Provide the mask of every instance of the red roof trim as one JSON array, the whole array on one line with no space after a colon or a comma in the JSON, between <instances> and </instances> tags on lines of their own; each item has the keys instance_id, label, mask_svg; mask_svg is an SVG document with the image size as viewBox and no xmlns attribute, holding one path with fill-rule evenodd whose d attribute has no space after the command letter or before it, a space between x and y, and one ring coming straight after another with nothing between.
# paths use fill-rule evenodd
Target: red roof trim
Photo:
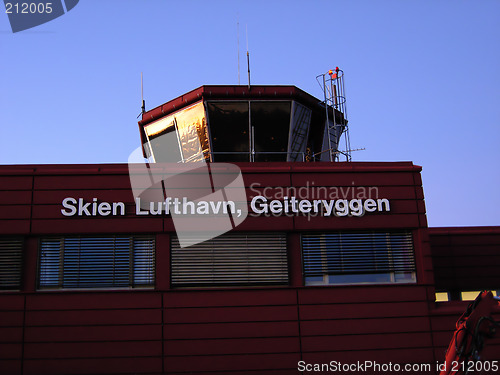
<instances>
[{"instance_id":1,"label":"red roof trim","mask_svg":"<svg viewBox=\"0 0 500 375\"><path fill-rule=\"evenodd\" d=\"M143 126L166 115L198 101L204 99L228 99L232 100L251 99L293 99L310 106L318 105L320 100L295 86L251 86L250 90L247 86L204 85L165 103L144 113L141 120L138 125Z\"/></svg>"},{"instance_id":2,"label":"red roof trim","mask_svg":"<svg viewBox=\"0 0 500 375\"><path fill-rule=\"evenodd\" d=\"M323 162L308 163L298 162L242 162L238 163L231 163L237 165L241 168L242 172L253 173L268 173L272 171L274 173L315 173L348 172L356 173L371 172L421 172L421 167L413 164L412 162L339 162L335 163ZM128 174L128 164L59 164L25 165L0 165L0 176L63 175L86 175L95 174L99 175L114 174ZM213 163L212 165L215 169L219 163Z\"/></svg>"}]
</instances>

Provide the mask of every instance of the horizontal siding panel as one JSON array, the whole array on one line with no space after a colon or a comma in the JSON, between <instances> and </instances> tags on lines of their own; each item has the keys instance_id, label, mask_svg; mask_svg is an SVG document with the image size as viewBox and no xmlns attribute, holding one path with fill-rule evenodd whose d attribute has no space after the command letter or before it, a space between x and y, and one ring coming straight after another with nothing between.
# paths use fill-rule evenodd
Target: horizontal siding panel
<instances>
[{"instance_id":1,"label":"horizontal siding panel","mask_svg":"<svg viewBox=\"0 0 500 375\"><path fill-rule=\"evenodd\" d=\"M26 305L29 310L65 310L88 309L116 309L139 308L143 309L152 308L161 308L161 295L157 293L151 293L142 291L133 293L116 291L118 292L101 293L97 292L88 294L81 293L73 294L64 293L56 294L35 294L27 297Z\"/></svg>"},{"instance_id":2,"label":"horizontal siding panel","mask_svg":"<svg viewBox=\"0 0 500 375\"><path fill-rule=\"evenodd\" d=\"M161 311L152 309L131 309L129 310L101 310L61 311L27 311L26 316L26 326L44 326L87 325L138 324L161 324Z\"/></svg>"},{"instance_id":3,"label":"horizontal siding panel","mask_svg":"<svg viewBox=\"0 0 500 375\"><path fill-rule=\"evenodd\" d=\"M21 360L7 359L0 359L0 373L5 374L21 374L22 362Z\"/></svg>"},{"instance_id":4,"label":"horizontal siding panel","mask_svg":"<svg viewBox=\"0 0 500 375\"><path fill-rule=\"evenodd\" d=\"M162 340L161 325L145 325L119 325L115 326L111 325L105 326L75 326L53 327L26 327L25 332L25 342L76 342L99 341L137 341Z\"/></svg>"},{"instance_id":5,"label":"horizontal siding panel","mask_svg":"<svg viewBox=\"0 0 500 375\"><path fill-rule=\"evenodd\" d=\"M355 335L304 337L302 340L302 348L303 352L327 351L356 350L371 350L409 348L423 348L432 346L432 342L430 333L395 333L391 334Z\"/></svg>"},{"instance_id":6,"label":"horizontal siding panel","mask_svg":"<svg viewBox=\"0 0 500 375\"><path fill-rule=\"evenodd\" d=\"M22 356L22 344L18 343L0 343L0 360L5 359L20 359ZM1 367L0 369L0 374L1 372Z\"/></svg>"},{"instance_id":7,"label":"horizontal siding panel","mask_svg":"<svg viewBox=\"0 0 500 375\"><path fill-rule=\"evenodd\" d=\"M320 304L343 303L358 303L361 301L365 303L374 302L387 302L420 301L426 301L426 292L425 287L415 286L392 285L390 286L374 286L352 287L319 287L299 289L298 293L299 303L303 305L306 304Z\"/></svg>"},{"instance_id":8,"label":"horizontal siding panel","mask_svg":"<svg viewBox=\"0 0 500 375\"><path fill-rule=\"evenodd\" d=\"M209 340L169 340L165 342L165 355L172 356L187 355L185 356L204 355L241 354L285 353L290 352L299 352L300 348L299 337L293 338L256 338Z\"/></svg>"},{"instance_id":9,"label":"horizontal siding panel","mask_svg":"<svg viewBox=\"0 0 500 375\"><path fill-rule=\"evenodd\" d=\"M434 257L434 266L442 268L451 268L468 267L472 268L489 267L496 265L500 266L500 250L497 249L496 253L486 256L482 254L462 256L455 255L453 258L449 257Z\"/></svg>"},{"instance_id":10,"label":"horizontal siding panel","mask_svg":"<svg viewBox=\"0 0 500 375\"><path fill-rule=\"evenodd\" d=\"M233 306L256 306L279 305L287 305L296 304L296 291L288 289L281 290L268 290L248 291L244 290L230 291L226 290L222 291L192 291L164 293L164 306L168 308L175 307L210 307Z\"/></svg>"},{"instance_id":11,"label":"horizontal siding panel","mask_svg":"<svg viewBox=\"0 0 500 375\"><path fill-rule=\"evenodd\" d=\"M390 318L368 319L354 319L332 320L302 321L300 331L302 336L341 335L377 334L394 333L417 332L430 332L429 322L427 317L411 317L409 318Z\"/></svg>"},{"instance_id":12,"label":"horizontal siding panel","mask_svg":"<svg viewBox=\"0 0 500 375\"><path fill-rule=\"evenodd\" d=\"M485 245L500 245L500 233L492 233L490 234L486 233L466 235L462 234L449 234L450 246L468 246L473 247Z\"/></svg>"},{"instance_id":13,"label":"horizontal siding panel","mask_svg":"<svg viewBox=\"0 0 500 375\"><path fill-rule=\"evenodd\" d=\"M236 323L217 323L173 324L168 324L164 326L164 339L204 339L227 338L271 337L298 337L299 333L298 322L293 322L258 322Z\"/></svg>"},{"instance_id":14,"label":"horizontal siding panel","mask_svg":"<svg viewBox=\"0 0 500 375\"><path fill-rule=\"evenodd\" d=\"M22 311L16 312L18 311L0 311L0 327L11 327L22 326L23 324L23 313Z\"/></svg>"},{"instance_id":15,"label":"horizontal siding panel","mask_svg":"<svg viewBox=\"0 0 500 375\"><path fill-rule=\"evenodd\" d=\"M0 205L21 205L25 204L30 205L31 203L31 195L32 195L31 191L3 191L3 186L0 185Z\"/></svg>"},{"instance_id":16,"label":"horizontal siding panel","mask_svg":"<svg viewBox=\"0 0 500 375\"><path fill-rule=\"evenodd\" d=\"M457 282L461 282L465 279L474 279L480 282L482 278L491 277L496 277L500 282L500 275L498 266L490 265L479 268L471 267L462 266L464 267L456 267L452 269L457 276ZM447 270L447 268L442 268L443 270ZM491 287L496 287L496 285L492 285ZM483 289L489 289L487 286Z\"/></svg>"},{"instance_id":17,"label":"horizontal siding panel","mask_svg":"<svg viewBox=\"0 0 500 375\"><path fill-rule=\"evenodd\" d=\"M375 229L382 229L403 228L407 229L418 228L421 226L419 220L418 215L414 214L394 214L392 211L385 214L372 214L361 217L337 217L333 216L327 217L323 216L311 217L298 216L294 218L295 229L300 230L352 230L352 228Z\"/></svg>"},{"instance_id":18,"label":"horizontal siding panel","mask_svg":"<svg viewBox=\"0 0 500 375\"><path fill-rule=\"evenodd\" d=\"M80 374L136 374L161 373L161 357L155 358L137 358L132 357L128 358L115 358L93 359L60 359L26 360L24 364L24 375L57 375Z\"/></svg>"},{"instance_id":19,"label":"horizontal siding panel","mask_svg":"<svg viewBox=\"0 0 500 375\"><path fill-rule=\"evenodd\" d=\"M407 316L425 316L427 313L427 302L408 302L406 303L379 303L343 305L339 304L331 305L304 305L300 306L300 315L301 319L306 320L331 319L364 318L402 317Z\"/></svg>"},{"instance_id":20,"label":"horizontal siding panel","mask_svg":"<svg viewBox=\"0 0 500 375\"><path fill-rule=\"evenodd\" d=\"M32 190L33 177L29 176L0 176L0 191L11 190ZM2 173L0 170L0 174Z\"/></svg>"},{"instance_id":21,"label":"horizontal siding panel","mask_svg":"<svg viewBox=\"0 0 500 375\"><path fill-rule=\"evenodd\" d=\"M31 207L28 203L28 205L0 205L0 219L30 219L31 211Z\"/></svg>"},{"instance_id":22,"label":"horizontal siding panel","mask_svg":"<svg viewBox=\"0 0 500 375\"><path fill-rule=\"evenodd\" d=\"M266 231L270 232L283 231L290 231L294 230L294 221L296 218L288 216L268 217L263 216L255 217L250 215L251 211L249 211L249 215L233 232L248 231Z\"/></svg>"},{"instance_id":23,"label":"horizontal siding panel","mask_svg":"<svg viewBox=\"0 0 500 375\"><path fill-rule=\"evenodd\" d=\"M128 175L100 175L90 174L88 175L73 175L51 176L35 176L34 185L34 190L79 190L86 189L90 190L95 189L101 189L104 187L111 189L130 188L130 180Z\"/></svg>"},{"instance_id":24,"label":"horizontal siding panel","mask_svg":"<svg viewBox=\"0 0 500 375\"><path fill-rule=\"evenodd\" d=\"M448 259L456 257L465 257L471 255L471 247L467 246L456 246L452 247L448 246L436 246L432 243L432 254L435 260L439 260L444 259ZM491 256L498 255L499 251L499 245L489 244L491 245L483 245L474 247L474 254L480 257L486 257Z\"/></svg>"},{"instance_id":25,"label":"horizontal siding panel","mask_svg":"<svg viewBox=\"0 0 500 375\"><path fill-rule=\"evenodd\" d=\"M442 331L446 331L451 332L455 330L456 328L456 322L459 318L461 314L458 314L454 316L433 316L430 318L432 330L433 332Z\"/></svg>"},{"instance_id":26,"label":"horizontal siding panel","mask_svg":"<svg viewBox=\"0 0 500 375\"><path fill-rule=\"evenodd\" d=\"M239 231L262 228L263 230L272 231L279 231L288 230L293 228L293 218L284 216L278 217L252 217L249 215L237 228ZM182 218L183 217L176 218L176 222L182 223L189 226L187 227L198 228L202 231L209 231L213 233L219 231L221 227L226 227L230 225L230 221L228 217L212 217L208 215L201 216L189 218L190 217Z\"/></svg>"},{"instance_id":27,"label":"horizontal siding panel","mask_svg":"<svg viewBox=\"0 0 500 375\"><path fill-rule=\"evenodd\" d=\"M171 357L165 358L165 368L170 372L200 372L204 373L224 371L231 371L252 370L257 371L275 369L296 369L298 361L300 360L300 354L287 353L285 354L259 354L237 355L231 355L195 356Z\"/></svg>"},{"instance_id":28,"label":"horizontal siding panel","mask_svg":"<svg viewBox=\"0 0 500 375\"><path fill-rule=\"evenodd\" d=\"M24 308L24 296L17 294L0 294L0 311L13 310L23 310Z\"/></svg>"},{"instance_id":29,"label":"horizontal siding panel","mask_svg":"<svg viewBox=\"0 0 500 375\"><path fill-rule=\"evenodd\" d=\"M0 327L0 343L12 343L21 342L23 339L23 331L22 327Z\"/></svg>"},{"instance_id":30,"label":"horizontal siding panel","mask_svg":"<svg viewBox=\"0 0 500 375\"><path fill-rule=\"evenodd\" d=\"M434 332L433 335L434 340L434 344L439 347L448 346L453 337L453 331L451 332ZM484 343L485 343L485 347L487 347L491 345L496 346L500 346L500 336L496 335L495 337L491 338L485 338Z\"/></svg>"},{"instance_id":31,"label":"horizontal siding panel","mask_svg":"<svg viewBox=\"0 0 500 375\"><path fill-rule=\"evenodd\" d=\"M25 234L30 234L30 220L26 219L6 220L0 219L0 234L10 235Z\"/></svg>"},{"instance_id":32,"label":"horizontal siding panel","mask_svg":"<svg viewBox=\"0 0 500 375\"><path fill-rule=\"evenodd\" d=\"M302 173L292 174L292 186L300 187L301 186L311 186L313 181L315 186L344 186L348 187L353 185L358 186L414 186L415 184L412 172L372 172L358 173L354 172L350 173L340 172L331 172L329 173Z\"/></svg>"},{"instance_id":33,"label":"horizontal siding panel","mask_svg":"<svg viewBox=\"0 0 500 375\"><path fill-rule=\"evenodd\" d=\"M32 222L32 233L48 235L53 234L69 234L86 232L89 233L140 233L163 232L163 217L153 218L141 218L129 217L131 218L115 217L111 219L89 217L85 218L71 217L73 218L46 220L34 219Z\"/></svg>"},{"instance_id":34,"label":"horizontal siding panel","mask_svg":"<svg viewBox=\"0 0 500 375\"><path fill-rule=\"evenodd\" d=\"M24 346L24 354L26 359L84 358L127 357L141 357L162 356L162 346L161 341L125 341L123 342L104 342L82 343L75 342L55 343L26 343Z\"/></svg>"},{"instance_id":35,"label":"horizontal siding panel","mask_svg":"<svg viewBox=\"0 0 500 375\"><path fill-rule=\"evenodd\" d=\"M492 250L490 254L484 254L481 252L474 256L469 254L463 255L456 254L453 256L438 256L434 257L433 261L434 267L445 269L449 268L451 269L461 267L469 267L473 268L478 267L482 267L496 265L500 265L500 252L497 248L496 252Z\"/></svg>"},{"instance_id":36,"label":"horizontal siding panel","mask_svg":"<svg viewBox=\"0 0 500 375\"><path fill-rule=\"evenodd\" d=\"M98 174L101 169L99 164L49 164L47 165L39 165L34 167L35 175L53 175L57 176L64 175L81 175ZM109 165L113 167L118 165ZM126 167L122 164L121 166ZM126 171L126 169L123 170Z\"/></svg>"},{"instance_id":37,"label":"horizontal siding panel","mask_svg":"<svg viewBox=\"0 0 500 375\"><path fill-rule=\"evenodd\" d=\"M166 323L193 323L197 322L202 323L227 322L275 321L297 320L297 306L262 306L260 307L237 307L215 308L188 308L166 309L164 319Z\"/></svg>"}]
</instances>

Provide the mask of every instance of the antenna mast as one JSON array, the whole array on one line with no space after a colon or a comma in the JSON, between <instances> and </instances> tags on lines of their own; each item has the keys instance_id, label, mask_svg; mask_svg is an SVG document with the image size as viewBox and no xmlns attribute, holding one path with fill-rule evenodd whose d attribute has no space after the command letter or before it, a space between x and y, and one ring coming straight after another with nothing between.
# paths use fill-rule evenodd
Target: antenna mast
<instances>
[{"instance_id":1,"label":"antenna mast","mask_svg":"<svg viewBox=\"0 0 500 375\"><path fill-rule=\"evenodd\" d=\"M248 87L249 91L251 87L250 80L250 63L249 56L248 39L248 28L246 24L246 37L247 53L247 57L248 75Z\"/></svg>"},{"instance_id":2,"label":"antenna mast","mask_svg":"<svg viewBox=\"0 0 500 375\"><path fill-rule=\"evenodd\" d=\"M237 24L237 43L238 65L238 85L240 85L240 55L239 38L239 17L238 15Z\"/></svg>"},{"instance_id":3,"label":"antenna mast","mask_svg":"<svg viewBox=\"0 0 500 375\"><path fill-rule=\"evenodd\" d=\"M145 109L145 103L143 89L143 72L141 72L141 103L142 101L141 109L141 113L136 117L138 118L146 112Z\"/></svg>"},{"instance_id":4,"label":"antenna mast","mask_svg":"<svg viewBox=\"0 0 500 375\"><path fill-rule=\"evenodd\" d=\"M141 114L144 114L145 112L145 103L143 89L143 72L141 72L141 97L142 103L141 110Z\"/></svg>"}]
</instances>

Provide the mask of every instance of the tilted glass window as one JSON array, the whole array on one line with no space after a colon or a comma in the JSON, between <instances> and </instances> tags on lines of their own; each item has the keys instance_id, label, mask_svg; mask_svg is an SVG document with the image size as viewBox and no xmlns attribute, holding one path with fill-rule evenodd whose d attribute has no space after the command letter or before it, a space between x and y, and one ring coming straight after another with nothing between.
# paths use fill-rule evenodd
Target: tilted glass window
<instances>
[{"instance_id":1,"label":"tilted glass window","mask_svg":"<svg viewBox=\"0 0 500 375\"><path fill-rule=\"evenodd\" d=\"M388 283L411 283L416 281L415 272L414 250L411 232L405 231L403 232L341 232L322 234L302 234L303 265L306 285L339 284Z\"/></svg>"},{"instance_id":2,"label":"tilted glass window","mask_svg":"<svg viewBox=\"0 0 500 375\"><path fill-rule=\"evenodd\" d=\"M286 235L282 233L228 233L207 241L181 249L177 237L172 238L171 250L172 286L214 286L237 285L261 285L288 284L288 269L286 243Z\"/></svg>"},{"instance_id":3,"label":"tilted glass window","mask_svg":"<svg viewBox=\"0 0 500 375\"><path fill-rule=\"evenodd\" d=\"M155 267L155 242L153 237L147 236L108 236L84 237L76 236L74 237L62 237L42 238L40 248L39 275L39 287L43 289L50 288L122 288L148 287L154 285Z\"/></svg>"},{"instance_id":4,"label":"tilted glass window","mask_svg":"<svg viewBox=\"0 0 500 375\"><path fill-rule=\"evenodd\" d=\"M264 162L271 161L287 161L288 142L290 126L290 115L291 101L286 101L282 102L278 101L262 102L256 101L252 101L250 105L251 119L251 123L254 130L254 146L256 154L255 161L260 161Z\"/></svg>"},{"instance_id":5,"label":"tilted glass window","mask_svg":"<svg viewBox=\"0 0 500 375\"><path fill-rule=\"evenodd\" d=\"M312 113L311 109L306 107L295 101L292 101L292 115L290 132L288 144L288 154L287 161L305 161L305 155Z\"/></svg>"},{"instance_id":6,"label":"tilted glass window","mask_svg":"<svg viewBox=\"0 0 500 375\"><path fill-rule=\"evenodd\" d=\"M248 102L208 102L207 106L209 126L212 139L213 154L212 161L218 162L231 161L249 161L249 154L250 150L249 145L250 140L249 135L249 106Z\"/></svg>"},{"instance_id":7,"label":"tilted glass window","mask_svg":"<svg viewBox=\"0 0 500 375\"><path fill-rule=\"evenodd\" d=\"M17 290L21 288L22 270L22 262L23 240L22 238L0 238L0 290Z\"/></svg>"}]
</instances>

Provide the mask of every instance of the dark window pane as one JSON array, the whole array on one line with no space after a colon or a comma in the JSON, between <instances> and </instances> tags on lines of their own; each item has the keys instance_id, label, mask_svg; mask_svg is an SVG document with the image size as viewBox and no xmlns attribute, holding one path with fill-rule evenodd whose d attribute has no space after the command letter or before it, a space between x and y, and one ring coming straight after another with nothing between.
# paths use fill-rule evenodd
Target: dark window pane
<instances>
[{"instance_id":1,"label":"dark window pane","mask_svg":"<svg viewBox=\"0 0 500 375\"><path fill-rule=\"evenodd\" d=\"M208 102L207 104L209 123L209 127L212 139L213 154L213 161L219 162L228 161L249 161L249 129L248 102Z\"/></svg>"},{"instance_id":2,"label":"dark window pane","mask_svg":"<svg viewBox=\"0 0 500 375\"><path fill-rule=\"evenodd\" d=\"M255 161L287 161L287 156L290 121L290 113L291 101L281 102L257 102L253 101L251 104L251 122L254 129Z\"/></svg>"}]
</instances>

